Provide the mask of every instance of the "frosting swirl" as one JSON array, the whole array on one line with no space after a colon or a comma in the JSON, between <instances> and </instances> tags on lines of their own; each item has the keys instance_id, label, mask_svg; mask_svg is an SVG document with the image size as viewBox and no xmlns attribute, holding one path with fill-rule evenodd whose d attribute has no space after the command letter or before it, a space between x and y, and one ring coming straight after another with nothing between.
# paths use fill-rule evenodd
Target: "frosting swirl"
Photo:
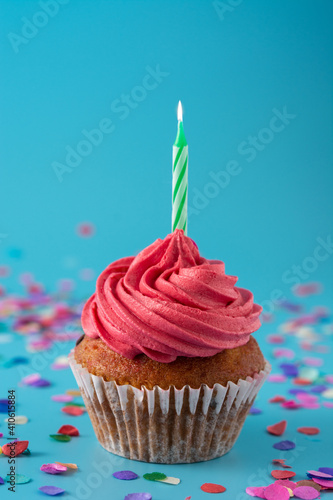
<instances>
[{"instance_id":1,"label":"frosting swirl","mask_svg":"<svg viewBox=\"0 0 333 500\"><path fill-rule=\"evenodd\" d=\"M110 264L97 279L96 292L86 303L82 315L82 325L86 335L93 338L99 337L114 351L130 359L142 353L157 361L166 363L174 361L178 356L195 357L205 357L212 356L223 350L238 347L249 342L250 334L260 327L261 306L253 303L252 292L235 286L238 277L226 275L223 261L215 260L208 260L200 256L197 245L179 229L162 240L158 239L135 257L122 258Z\"/></svg>"}]
</instances>

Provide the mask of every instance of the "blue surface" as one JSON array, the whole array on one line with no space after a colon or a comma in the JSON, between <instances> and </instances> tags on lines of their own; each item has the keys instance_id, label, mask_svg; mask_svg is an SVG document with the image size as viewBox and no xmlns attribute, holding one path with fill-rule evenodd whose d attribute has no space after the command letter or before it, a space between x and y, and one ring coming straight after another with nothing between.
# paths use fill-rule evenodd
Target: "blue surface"
<instances>
[{"instance_id":1,"label":"blue surface","mask_svg":"<svg viewBox=\"0 0 333 500\"><path fill-rule=\"evenodd\" d=\"M21 293L20 274L28 270L51 291L62 277L75 280L77 297L87 297L94 289L94 279L87 281L80 279L82 269L91 268L97 276L112 260L134 254L171 230L171 152L176 133L176 109L179 98L184 104L184 127L189 147L189 235L196 241L203 256L226 261L226 272L240 277L239 285L251 289L266 311L276 313L275 298L289 295L292 284L318 280L324 282L325 294L315 303L330 305L332 294L332 248L324 244L332 237L332 112L330 103L332 84L332 27L333 3L325 0L315 5L309 0L269 2L258 0L248 2L225 0L225 14L215 1L97 1L62 0L50 15L39 15L45 2L0 0L0 50L3 75L0 84L2 172L1 181L0 265L10 266L10 275L0 283L12 292ZM88 416L68 419L48 397L76 384L69 371L55 372L45 368L43 376L51 378L54 386L45 389L17 388L20 412L32 420L19 432L30 441L34 455L18 459L19 472L33 477L32 483L17 487L16 499L41 497L36 488L49 482L38 467L51 460L78 461L81 471L52 480L69 491L65 498L111 498L122 499L126 491L152 491L154 500L208 497L198 489L202 482L220 482L229 489L222 498L243 500L246 485L268 482L273 438L263 432L265 426L284 417L287 411L266 403L273 386L265 384L258 402L264 413L250 417L234 449L225 457L206 464L157 468L183 480L178 487L147 483L141 479L128 485L106 477L100 486L81 496L75 491L79 480L85 481L95 464L109 459L114 469L129 468L141 473L156 470L156 466L120 460L102 450L94 438ZM298 435L294 470L303 476L306 469L329 465L329 410L288 412L288 438L295 439L295 429L302 417L306 426L315 419L324 431L320 442ZM81 132L103 127L102 139L80 163L58 179L53 167L55 162L65 164L66 147L74 148L87 137ZM50 442L48 435L70 420L79 426L83 438L66 443ZM0 397L22 377L15 367L2 372ZM25 353L22 338L0 346L5 358ZM74 229L81 221L90 221L96 228L96 235L89 239L78 238ZM256 336L265 349L265 334L273 332L278 323L265 325ZM125 109L119 109L119 102L128 94L135 95ZM27 20L46 25L27 30ZM285 109L290 117L273 121ZM155 77L147 77L159 67L163 75ZM276 385L276 394L288 388ZM144 97L143 84L151 88Z\"/></svg>"}]
</instances>

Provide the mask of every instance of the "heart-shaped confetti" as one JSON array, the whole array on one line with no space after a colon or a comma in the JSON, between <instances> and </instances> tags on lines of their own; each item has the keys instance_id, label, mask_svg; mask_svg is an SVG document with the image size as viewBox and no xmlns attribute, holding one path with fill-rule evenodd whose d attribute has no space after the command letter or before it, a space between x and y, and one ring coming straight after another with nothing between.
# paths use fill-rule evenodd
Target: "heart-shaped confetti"
<instances>
[{"instance_id":1,"label":"heart-shaped confetti","mask_svg":"<svg viewBox=\"0 0 333 500\"><path fill-rule=\"evenodd\" d=\"M4 455L8 456L12 455L13 456L17 456L24 452L27 448L29 444L29 441L12 441L14 442L4 444L2 447L2 451Z\"/></svg>"},{"instance_id":2,"label":"heart-shaped confetti","mask_svg":"<svg viewBox=\"0 0 333 500\"><path fill-rule=\"evenodd\" d=\"M285 420L283 420L275 424L268 426L267 427L267 431L271 434L278 436L280 436L285 432L287 425L287 421Z\"/></svg>"},{"instance_id":3,"label":"heart-shaped confetti","mask_svg":"<svg viewBox=\"0 0 333 500\"><path fill-rule=\"evenodd\" d=\"M62 408L61 411L69 415L74 416L79 416L83 414L84 414L85 411L80 407L74 406L66 406Z\"/></svg>"},{"instance_id":4,"label":"heart-shaped confetti","mask_svg":"<svg viewBox=\"0 0 333 500\"><path fill-rule=\"evenodd\" d=\"M274 471L271 471L271 475L276 479L288 479L295 476L296 475L295 472L291 471L276 470L272 470Z\"/></svg>"},{"instance_id":5,"label":"heart-shaped confetti","mask_svg":"<svg viewBox=\"0 0 333 500\"><path fill-rule=\"evenodd\" d=\"M70 436L79 436L79 432L77 428L71 425L62 425L58 431L58 434L62 434Z\"/></svg>"}]
</instances>

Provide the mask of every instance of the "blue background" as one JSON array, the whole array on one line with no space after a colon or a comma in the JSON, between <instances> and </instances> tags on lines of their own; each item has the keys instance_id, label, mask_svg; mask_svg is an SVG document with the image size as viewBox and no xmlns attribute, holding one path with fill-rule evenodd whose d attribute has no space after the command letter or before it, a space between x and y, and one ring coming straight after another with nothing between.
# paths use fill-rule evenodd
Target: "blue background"
<instances>
[{"instance_id":1,"label":"blue background","mask_svg":"<svg viewBox=\"0 0 333 500\"><path fill-rule=\"evenodd\" d=\"M22 43L18 41L28 20L43 23L41 2L23 0L15 2L0 0L2 22L0 27L2 74L0 85L1 119L0 139L2 155L1 184L0 264L11 266L11 275L2 282L8 290L20 291L19 274L27 270L52 291L61 277L75 279L78 296L87 297L94 289L94 280L80 280L80 269L91 268L98 275L105 266L115 259L136 253L159 237L163 237L171 231L171 149L176 133L176 110L178 99L182 100L184 108L184 127L189 147L189 206L195 209L199 193L205 197L204 206L189 218L189 234L197 243L204 257L225 260L227 273L240 276L239 284L253 291L258 302L273 310L272 295L275 289L288 296L292 282L282 278L285 273L294 278L293 265L314 269L301 281L324 281L326 295L320 302L330 304L332 257L312 263L317 239L331 236L332 214L332 28L333 4L329 1L225 1L225 12L210 1L63 1L55 15L46 16L46 23ZM75 149L84 138L82 131L95 129L104 117L112 120L114 128L71 173L64 173L60 183L52 166L56 162L64 163L67 145ZM125 94L135 93L147 74L147 66L154 69L158 66L165 75L154 90L150 90L124 120L122 113L114 111L115 101ZM275 132L250 162L241 145L252 136L264 138L275 110L282 112L284 106L293 117L281 132ZM241 459L241 441L229 457L226 478L234 471L247 478L253 468L253 450ZM223 188L209 187L212 172L225 172L231 159L238 162L240 172ZM96 228L95 237L88 239L78 238L74 228L82 221L90 221ZM193 471L202 470L203 481L216 478L211 463L193 466ZM247 437L257 447L255 435L259 416L248 420ZM86 451L90 458L105 455L102 449L91 445ZM59 373L59 387L68 387L70 374ZM107 481L98 491L101 499L107 498ZM170 493L160 492L157 498L164 499ZM265 328L256 335L261 342ZM86 433L92 433L86 418ZM191 498L201 498L199 492Z\"/></svg>"}]
</instances>

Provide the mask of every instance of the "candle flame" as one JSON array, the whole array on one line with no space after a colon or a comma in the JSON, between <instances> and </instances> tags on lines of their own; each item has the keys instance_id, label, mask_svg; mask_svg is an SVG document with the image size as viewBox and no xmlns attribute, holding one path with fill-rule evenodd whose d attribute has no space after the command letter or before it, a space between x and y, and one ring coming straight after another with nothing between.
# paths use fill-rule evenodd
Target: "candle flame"
<instances>
[{"instance_id":1,"label":"candle flame","mask_svg":"<svg viewBox=\"0 0 333 500\"><path fill-rule=\"evenodd\" d=\"M180 100L178 104L177 115L178 121L183 121L183 111L181 102Z\"/></svg>"}]
</instances>

